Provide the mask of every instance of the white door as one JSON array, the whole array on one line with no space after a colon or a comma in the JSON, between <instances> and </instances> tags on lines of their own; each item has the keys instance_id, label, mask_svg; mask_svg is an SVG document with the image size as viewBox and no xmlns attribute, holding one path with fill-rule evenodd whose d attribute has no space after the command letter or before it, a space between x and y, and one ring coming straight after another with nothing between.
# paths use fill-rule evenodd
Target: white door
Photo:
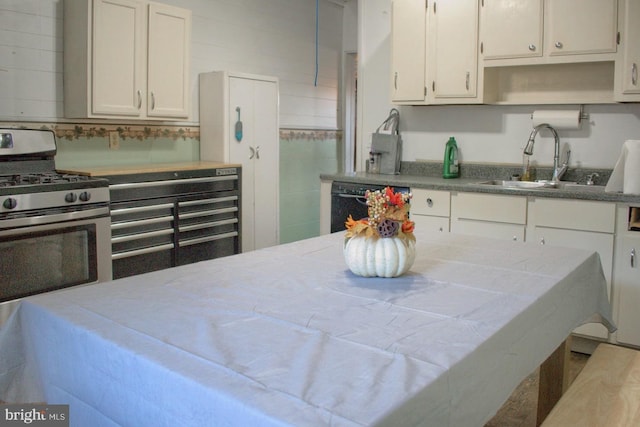
<instances>
[{"instance_id":1,"label":"white door","mask_svg":"<svg viewBox=\"0 0 640 427\"><path fill-rule=\"evenodd\" d=\"M617 21L618 17L617 0L545 0L545 15L546 43L545 50L550 55L609 53L616 52L617 42Z\"/></svg>"},{"instance_id":2,"label":"white door","mask_svg":"<svg viewBox=\"0 0 640 427\"><path fill-rule=\"evenodd\" d=\"M618 305L617 331L616 338L618 342L636 346L640 346L640 267L639 263L640 259L640 236L633 236L628 234L618 238L616 254L615 281L615 287L617 295Z\"/></svg>"},{"instance_id":3,"label":"white door","mask_svg":"<svg viewBox=\"0 0 640 427\"><path fill-rule=\"evenodd\" d=\"M189 114L189 78L191 11L160 4L153 3L149 5L148 68L148 78L147 115L155 117L182 117L187 118Z\"/></svg>"},{"instance_id":4,"label":"white door","mask_svg":"<svg viewBox=\"0 0 640 427\"><path fill-rule=\"evenodd\" d=\"M433 67L432 91L436 101L443 98L476 97L478 59L477 52L478 28L478 0L457 0L450 2L438 2L433 4L433 18L429 34L433 40L434 47L430 49Z\"/></svg>"},{"instance_id":5,"label":"white door","mask_svg":"<svg viewBox=\"0 0 640 427\"><path fill-rule=\"evenodd\" d=\"M595 250L599 254L604 274L607 281L609 295L610 293L611 280L613 267L613 234L562 229L541 227L536 227L534 240L540 244L581 249L588 249ZM590 323L577 328L574 332L579 334L591 336L603 339L608 338L608 331L604 326L598 323ZM529 241L533 240L528 238Z\"/></svg>"},{"instance_id":6,"label":"white door","mask_svg":"<svg viewBox=\"0 0 640 427\"><path fill-rule=\"evenodd\" d=\"M255 249L276 245L279 241L279 158L277 86L274 82L266 81L254 81L254 98L256 102L254 106L254 123L256 151L254 162L254 172L255 234Z\"/></svg>"},{"instance_id":7,"label":"white door","mask_svg":"<svg viewBox=\"0 0 640 427\"><path fill-rule=\"evenodd\" d=\"M624 34L622 72L622 91L626 94L640 94L639 68L640 64L640 26L636 23L640 22L640 1L629 0L624 2L625 8L622 14L624 21Z\"/></svg>"},{"instance_id":8,"label":"white door","mask_svg":"<svg viewBox=\"0 0 640 427\"><path fill-rule=\"evenodd\" d=\"M145 13L142 3L132 0L93 0L92 70L92 114L113 114L129 116L139 116L144 106L145 50L146 36L144 31L145 25L144 17Z\"/></svg>"},{"instance_id":9,"label":"white door","mask_svg":"<svg viewBox=\"0 0 640 427\"><path fill-rule=\"evenodd\" d=\"M485 0L482 7L480 28L482 48L484 59L493 59L542 56L543 47L542 43L543 31L543 0Z\"/></svg>"},{"instance_id":10,"label":"white door","mask_svg":"<svg viewBox=\"0 0 640 427\"><path fill-rule=\"evenodd\" d=\"M392 55L391 62L391 96L393 101L425 101L425 81L426 65L425 61L426 51L426 0L394 0L392 4L391 41L391 49Z\"/></svg>"}]
</instances>

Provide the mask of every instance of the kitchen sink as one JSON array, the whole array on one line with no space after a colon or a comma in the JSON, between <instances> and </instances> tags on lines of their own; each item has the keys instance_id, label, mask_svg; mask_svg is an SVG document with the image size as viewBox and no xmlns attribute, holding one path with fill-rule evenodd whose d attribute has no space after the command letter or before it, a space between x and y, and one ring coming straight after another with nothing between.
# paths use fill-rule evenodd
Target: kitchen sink
<instances>
[{"instance_id":1,"label":"kitchen sink","mask_svg":"<svg viewBox=\"0 0 640 427\"><path fill-rule=\"evenodd\" d=\"M480 185L484 185L512 189L521 189L525 190L538 189L555 189L595 191L604 191L605 186L580 184L575 182L565 181L555 182L547 180L529 181L501 180L489 180L485 181L479 182Z\"/></svg>"}]
</instances>

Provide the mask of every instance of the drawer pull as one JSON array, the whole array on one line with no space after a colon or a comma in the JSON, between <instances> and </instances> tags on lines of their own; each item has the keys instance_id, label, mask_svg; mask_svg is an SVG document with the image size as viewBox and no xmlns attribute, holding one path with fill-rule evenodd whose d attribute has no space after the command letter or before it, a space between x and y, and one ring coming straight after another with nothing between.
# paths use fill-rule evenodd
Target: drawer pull
<instances>
[{"instance_id":1,"label":"drawer pull","mask_svg":"<svg viewBox=\"0 0 640 427\"><path fill-rule=\"evenodd\" d=\"M166 235L170 235L174 233L174 231L171 227L171 229L166 229L149 232L131 234L113 237L111 239L112 244L120 243L130 241L138 240L155 237Z\"/></svg>"},{"instance_id":2,"label":"drawer pull","mask_svg":"<svg viewBox=\"0 0 640 427\"><path fill-rule=\"evenodd\" d=\"M111 224L111 230L116 230L133 227L154 224L166 222L170 222L174 220L174 216L166 216L162 217L158 217L139 220L129 221L116 222Z\"/></svg>"},{"instance_id":3,"label":"drawer pull","mask_svg":"<svg viewBox=\"0 0 640 427\"><path fill-rule=\"evenodd\" d=\"M172 209L175 205L172 203L167 203L165 204L153 205L147 206L133 207L129 208L113 209L111 211L111 215L114 216L122 215L132 213L136 213L145 212L164 209Z\"/></svg>"},{"instance_id":4,"label":"drawer pull","mask_svg":"<svg viewBox=\"0 0 640 427\"><path fill-rule=\"evenodd\" d=\"M428 207L433 207L433 200L431 198L427 198L426 201Z\"/></svg>"},{"instance_id":5,"label":"drawer pull","mask_svg":"<svg viewBox=\"0 0 640 427\"><path fill-rule=\"evenodd\" d=\"M216 209L204 211L200 211L181 214L179 214L179 219L186 219L193 218L202 217L221 214L226 213L237 212L239 208L235 207L230 207L228 208Z\"/></svg>"},{"instance_id":6,"label":"drawer pull","mask_svg":"<svg viewBox=\"0 0 640 427\"><path fill-rule=\"evenodd\" d=\"M222 225L225 225L238 223L238 218L232 218L232 219L203 223L185 226L179 226L179 232L185 232L202 229L218 227Z\"/></svg>"},{"instance_id":7,"label":"drawer pull","mask_svg":"<svg viewBox=\"0 0 640 427\"><path fill-rule=\"evenodd\" d=\"M544 245L546 244L545 239L543 236L541 239L540 237L540 245Z\"/></svg>"},{"instance_id":8,"label":"drawer pull","mask_svg":"<svg viewBox=\"0 0 640 427\"><path fill-rule=\"evenodd\" d=\"M223 197L204 199L200 199L191 201L179 202L180 207L192 206L203 205L214 203L220 203L230 201L234 201L238 200L238 196L229 196L227 197Z\"/></svg>"},{"instance_id":9,"label":"drawer pull","mask_svg":"<svg viewBox=\"0 0 640 427\"><path fill-rule=\"evenodd\" d=\"M152 181L132 183L113 184L109 186L109 190L144 188L168 185L184 184L193 183L199 183L216 182L234 180L238 180L238 175L227 175L223 176L215 177L191 178L179 179L174 180Z\"/></svg>"},{"instance_id":10,"label":"drawer pull","mask_svg":"<svg viewBox=\"0 0 640 427\"><path fill-rule=\"evenodd\" d=\"M225 233L194 239L182 241L179 242L179 246L182 247L202 243L234 237L238 236L238 232L231 232L229 233Z\"/></svg>"},{"instance_id":11,"label":"drawer pull","mask_svg":"<svg viewBox=\"0 0 640 427\"><path fill-rule=\"evenodd\" d=\"M163 245L155 246L152 247L130 251L123 252L119 253L112 253L112 260L116 260L130 257L140 255L158 252L166 250L170 250L174 248L174 244L167 244Z\"/></svg>"}]
</instances>

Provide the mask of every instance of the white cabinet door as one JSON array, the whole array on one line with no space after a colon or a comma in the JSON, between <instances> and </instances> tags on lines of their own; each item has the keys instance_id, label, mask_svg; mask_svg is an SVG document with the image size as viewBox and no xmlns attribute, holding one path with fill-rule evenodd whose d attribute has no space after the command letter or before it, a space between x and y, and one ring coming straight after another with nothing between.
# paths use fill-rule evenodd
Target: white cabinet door
<instances>
[{"instance_id":1,"label":"white cabinet door","mask_svg":"<svg viewBox=\"0 0 640 427\"><path fill-rule=\"evenodd\" d=\"M516 58L541 56L543 51L543 0L484 0L481 10L481 46L484 59Z\"/></svg>"},{"instance_id":2,"label":"white cabinet door","mask_svg":"<svg viewBox=\"0 0 640 427\"><path fill-rule=\"evenodd\" d=\"M155 3L150 3L149 8L148 25L148 67L147 96L148 116L157 117L189 118L189 81L191 11L183 9Z\"/></svg>"},{"instance_id":3,"label":"white cabinet door","mask_svg":"<svg viewBox=\"0 0 640 427\"><path fill-rule=\"evenodd\" d=\"M424 102L425 96L426 21L426 0L393 0L392 5L391 38L391 100L398 102Z\"/></svg>"},{"instance_id":4,"label":"white cabinet door","mask_svg":"<svg viewBox=\"0 0 640 427\"><path fill-rule=\"evenodd\" d=\"M611 294L611 283L613 267L613 261L614 239L613 234L552 228L542 227L535 227L534 235L532 239L528 239L528 241L534 240L540 244L573 248L593 250L599 254L604 274L607 281L607 286L609 297ZM608 332L605 326L598 323L590 323L577 328L574 333L605 339L608 337Z\"/></svg>"},{"instance_id":5,"label":"white cabinet door","mask_svg":"<svg viewBox=\"0 0 640 427\"><path fill-rule=\"evenodd\" d=\"M433 102L438 103L452 102L451 98L456 102L462 102L457 98L473 98L477 96L478 47L478 0L457 0L446 2L433 2L431 11L433 19L428 30L428 38L430 45L427 64L431 72L431 85Z\"/></svg>"},{"instance_id":6,"label":"white cabinet door","mask_svg":"<svg viewBox=\"0 0 640 427\"><path fill-rule=\"evenodd\" d=\"M546 42L545 51L550 55L610 53L616 52L617 44L617 25L618 15L617 6L618 0L545 0L545 16Z\"/></svg>"},{"instance_id":7,"label":"white cabinet door","mask_svg":"<svg viewBox=\"0 0 640 427\"><path fill-rule=\"evenodd\" d=\"M91 67L93 74L91 81L91 112L96 115L105 114L112 115L137 116L141 115L143 104L143 90L146 69L145 46L145 11L142 3L134 0L93 0L93 31L91 52L93 53Z\"/></svg>"},{"instance_id":8,"label":"white cabinet door","mask_svg":"<svg viewBox=\"0 0 640 427\"><path fill-rule=\"evenodd\" d=\"M616 71L618 72L622 94L640 94L639 68L640 66L640 2L636 0L626 0L622 2L622 10L621 15L623 20L622 39L622 48L623 54L619 64L616 64ZM639 101L640 97L635 97L634 101ZM624 101L628 100L623 97L618 99Z\"/></svg>"},{"instance_id":9,"label":"white cabinet door","mask_svg":"<svg viewBox=\"0 0 640 427\"><path fill-rule=\"evenodd\" d=\"M640 264L640 232L635 232L639 235L634 235L630 232L617 237L616 250L615 275L615 289L617 297L618 308L617 313L617 323L618 329L616 335L617 342L636 346L640 346Z\"/></svg>"}]
</instances>

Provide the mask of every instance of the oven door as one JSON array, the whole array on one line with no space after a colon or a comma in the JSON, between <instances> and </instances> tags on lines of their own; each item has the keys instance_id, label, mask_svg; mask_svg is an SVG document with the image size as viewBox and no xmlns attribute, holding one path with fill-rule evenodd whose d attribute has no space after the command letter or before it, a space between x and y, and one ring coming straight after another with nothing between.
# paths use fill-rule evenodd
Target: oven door
<instances>
[{"instance_id":1,"label":"oven door","mask_svg":"<svg viewBox=\"0 0 640 427\"><path fill-rule=\"evenodd\" d=\"M19 299L28 296L73 286L82 285L111 280L110 220L108 216L108 208L101 209L102 216L14 228L0 229L0 326L13 308L13 303Z\"/></svg>"}]
</instances>

